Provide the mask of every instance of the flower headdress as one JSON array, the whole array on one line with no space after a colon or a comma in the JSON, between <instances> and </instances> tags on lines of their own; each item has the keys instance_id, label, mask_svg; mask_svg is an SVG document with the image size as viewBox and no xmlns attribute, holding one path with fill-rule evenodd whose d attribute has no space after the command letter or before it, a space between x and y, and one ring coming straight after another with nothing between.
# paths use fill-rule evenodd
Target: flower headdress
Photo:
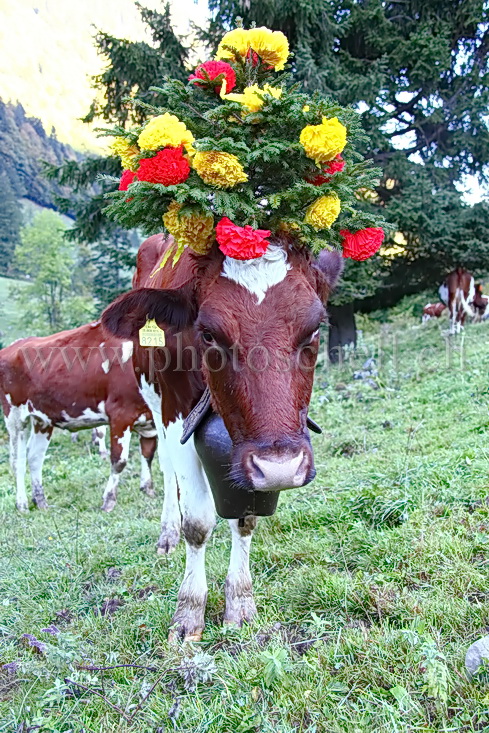
<instances>
[{"instance_id":1,"label":"flower headdress","mask_svg":"<svg viewBox=\"0 0 489 733\"><path fill-rule=\"evenodd\" d=\"M116 137L112 150L120 157L124 170L118 191L111 194L108 212L122 227L137 227L149 234L166 229L175 239L174 261L187 245L200 255L217 245L228 256L243 260L259 257L267 250L268 237L285 230L293 235L298 244L317 252L323 248L343 247L343 255L361 260L378 251L383 239L382 218L358 207L363 192L373 189L380 173L357 150L367 140L360 127L358 114L318 94L309 96L301 92L291 73L283 72L290 52L285 34L264 28L234 29L223 36L215 60L199 64L186 85L169 78L161 88L153 88L163 106L148 108L152 115L144 125L131 131L120 128L108 132Z\"/></svg>"}]
</instances>

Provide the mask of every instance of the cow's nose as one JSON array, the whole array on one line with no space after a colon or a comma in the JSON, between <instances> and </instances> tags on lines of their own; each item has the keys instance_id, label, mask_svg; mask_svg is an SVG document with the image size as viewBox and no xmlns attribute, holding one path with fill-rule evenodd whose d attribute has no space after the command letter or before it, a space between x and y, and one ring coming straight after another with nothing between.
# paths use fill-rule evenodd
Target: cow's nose
<instances>
[{"instance_id":1,"label":"cow's nose","mask_svg":"<svg viewBox=\"0 0 489 733\"><path fill-rule=\"evenodd\" d=\"M276 456L272 454L259 455L255 453L250 453L247 458L248 475L255 490L271 491L299 487L305 484L310 470L310 457L302 450L296 454L287 453Z\"/></svg>"}]
</instances>

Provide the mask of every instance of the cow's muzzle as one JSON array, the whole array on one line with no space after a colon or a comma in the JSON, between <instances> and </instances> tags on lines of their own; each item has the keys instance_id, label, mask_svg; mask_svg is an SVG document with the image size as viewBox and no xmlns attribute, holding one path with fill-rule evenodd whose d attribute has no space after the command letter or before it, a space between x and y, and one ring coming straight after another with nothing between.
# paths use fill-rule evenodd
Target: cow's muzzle
<instances>
[{"instance_id":1,"label":"cow's muzzle","mask_svg":"<svg viewBox=\"0 0 489 733\"><path fill-rule=\"evenodd\" d=\"M246 445L237 450L234 457L233 476L240 484L256 491L280 491L285 489L302 487L314 479L315 471L312 450L308 440L304 439L299 441L295 440L288 442L281 441L280 444L262 445Z\"/></svg>"}]
</instances>

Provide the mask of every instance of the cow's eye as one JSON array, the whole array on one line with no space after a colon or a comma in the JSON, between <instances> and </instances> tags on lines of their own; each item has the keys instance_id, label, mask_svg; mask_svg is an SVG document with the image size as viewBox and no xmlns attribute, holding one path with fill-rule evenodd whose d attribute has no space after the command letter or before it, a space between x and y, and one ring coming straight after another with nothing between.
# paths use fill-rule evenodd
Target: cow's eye
<instances>
[{"instance_id":1,"label":"cow's eye","mask_svg":"<svg viewBox=\"0 0 489 733\"><path fill-rule=\"evenodd\" d=\"M214 343L214 338L213 334L209 331L208 330L204 330L201 335L202 339L205 343L209 345L213 343Z\"/></svg>"},{"instance_id":2,"label":"cow's eye","mask_svg":"<svg viewBox=\"0 0 489 733\"><path fill-rule=\"evenodd\" d=\"M309 337L305 339L305 343L308 344L313 342L319 335L319 328L317 328Z\"/></svg>"}]
</instances>

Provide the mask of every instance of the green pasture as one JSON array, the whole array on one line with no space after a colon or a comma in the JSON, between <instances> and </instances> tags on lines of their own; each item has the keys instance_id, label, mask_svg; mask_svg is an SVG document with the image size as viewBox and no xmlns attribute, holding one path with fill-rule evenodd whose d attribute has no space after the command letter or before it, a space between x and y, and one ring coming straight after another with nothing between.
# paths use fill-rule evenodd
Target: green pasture
<instances>
[{"instance_id":1,"label":"green pasture","mask_svg":"<svg viewBox=\"0 0 489 733\"><path fill-rule=\"evenodd\" d=\"M259 617L244 629L222 629L223 588L230 547L228 525L221 519L209 544L207 561L209 588L206 630L201 644L170 646L166 638L184 568L184 545L168 558L155 555L162 496L153 501L138 493L138 454L134 440L130 465L121 484L118 506L110 516L98 511L108 467L90 446L87 432L73 445L66 434L57 434L46 460L44 476L50 511L20 515L15 511L6 432L0 432L0 534L2 545L0 573L0 654L0 731L43 731L107 733L181 731L192 733L340 733L489 731L489 686L485 670L469 681L464 668L465 651L472 642L489 631L489 323L469 326L463 336L449 341L435 321L423 327L400 307L386 324L362 317L361 355L337 368L319 367L310 413L324 427L324 435L314 438L318 476L311 486L282 495L276 515L260 521L252 548L252 570ZM368 355L375 355L380 374L368 380L352 379ZM154 470L160 493L162 476Z\"/></svg>"},{"instance_id":2,"label":"green pasture","mask_svg":"<svg viewBox=\"0 0 489 733\"><path fill-rule=\"evenodd\" d=\"M13 288L22 288L25 283L21 280L17 280L10 278L0 277L0 342L2 347L8 345L17 339L22 337L25 333L19 320L18 304L11 296L11 292Z\"/></svg>"}]
</instances>

